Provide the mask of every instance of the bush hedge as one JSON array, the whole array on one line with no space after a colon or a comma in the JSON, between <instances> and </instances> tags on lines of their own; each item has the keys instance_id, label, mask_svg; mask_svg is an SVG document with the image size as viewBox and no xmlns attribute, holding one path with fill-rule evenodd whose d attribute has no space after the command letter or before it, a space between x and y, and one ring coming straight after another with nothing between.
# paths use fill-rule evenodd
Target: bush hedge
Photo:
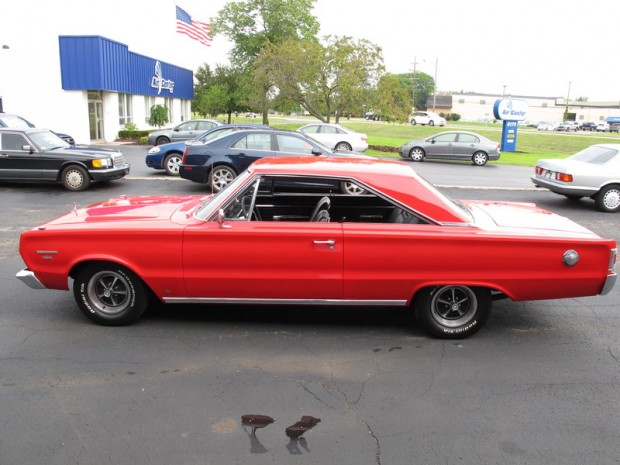
<instances>
[{"instance_id":1,"label":"bush hedge","mask_svg":"<svg viewBox=\"0 0 620 465\"><path fill-rule=\"evenodd\" d=\"M142 137L147 137L152 130L129 130L125 129L118 132L118 138L121 140L129 140L138 141Z\"/></svg>"}]
</instances>

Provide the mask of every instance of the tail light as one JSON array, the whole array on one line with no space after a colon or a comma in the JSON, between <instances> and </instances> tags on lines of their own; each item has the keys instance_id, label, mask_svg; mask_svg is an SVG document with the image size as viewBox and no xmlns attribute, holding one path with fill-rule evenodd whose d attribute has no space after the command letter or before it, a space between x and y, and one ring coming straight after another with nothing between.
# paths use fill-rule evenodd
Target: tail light
<instances>
[{"instance_id":1,"label":"tail light","mask_svg":"<svg viewBox=\"0 0 620 465\"><path fill-rule=\"evenodd\" d=\"M573 179L572 175L568 174L560 173L556 173L556 177L555 175L556 180L558 180L564 182L572 182L573 180Z\"/></svg>"},{"instance_id":2,"label":"tail light","mask_svg":"<svg viewBox=\"0 0 620 465\"><path fill-rule=\"evenodd\" d=\"M536 166L535 169L535 174L540 175L543 173L543 169L539 166Z\"/></svg>"},{"instance_id":3,"label":"tail light","mask_svg":"<svg viewBox=\"0 0 620 465\"><path fill-rule=\"evenodd\" d=\"M188 150L188 146L186 145L184 149L182 157L182 162L180 163L185 164L186 162L186 157Z\"/></svg>"}]
</instances>

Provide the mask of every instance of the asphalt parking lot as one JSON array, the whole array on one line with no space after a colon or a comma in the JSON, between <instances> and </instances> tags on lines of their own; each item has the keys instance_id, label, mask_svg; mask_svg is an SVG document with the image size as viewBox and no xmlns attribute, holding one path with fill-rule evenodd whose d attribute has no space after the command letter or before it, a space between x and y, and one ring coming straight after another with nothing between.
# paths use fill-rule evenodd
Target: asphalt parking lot
<instances>
[{"instance_id":1,"label":"asphalt parking lot","mask_svg":"<svg viewBox=\"0 0 620 465\"><path fill-rule=\"evenodd\" d=\"M321 464L547 464L570 463L615 464L620 462L619 376L620 372L620 285L606 296L535 302L496 301L488 325L470 339L450 341L429 338L402 310L239 306L178 306L153 308L134 326L115 328L92 325L79 312L70 292L30 290L13 277L23 265L16 249L20 232L78 206L123 194L206 193L205 187L183 180L173 180L143 166L145 147L123 147L132 165L131 177L74 194L56 186L0 184L3 202L0 208L0 376L0 464L247 464L280 463ZM573 219L600 234L620 242L620 215L596 212L592 201L571 202L530 185L528 169L498 166L476 167L454 163L421 163L418 171L453 197L532 202ZM318 417L322 421L296 441L288 438L284 430L304 416ZM276 420L253 435L241 423L242 414L267 414Z\"/></svg>"}]
</instances>

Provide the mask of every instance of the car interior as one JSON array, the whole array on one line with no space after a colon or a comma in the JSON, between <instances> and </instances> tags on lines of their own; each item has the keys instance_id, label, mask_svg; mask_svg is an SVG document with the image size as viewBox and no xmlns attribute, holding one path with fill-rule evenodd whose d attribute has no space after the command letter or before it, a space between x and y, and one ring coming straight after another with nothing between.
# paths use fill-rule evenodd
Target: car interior
<instances>
[{"instance_id":1,"label":"car interior","mask_svg":"<svg viewBox=\"0 0 620 465\"><path fill-rule=\"evenodd\" d=\"M286 177L271 176L260 178L229 201L222 211L223 220L249 221L336 222L389 223L427 224L427 221L392 201L365 188L357 195L348 193L346 184L353 182L335 178L301 177Z\"/></svg>"}]
</instances>

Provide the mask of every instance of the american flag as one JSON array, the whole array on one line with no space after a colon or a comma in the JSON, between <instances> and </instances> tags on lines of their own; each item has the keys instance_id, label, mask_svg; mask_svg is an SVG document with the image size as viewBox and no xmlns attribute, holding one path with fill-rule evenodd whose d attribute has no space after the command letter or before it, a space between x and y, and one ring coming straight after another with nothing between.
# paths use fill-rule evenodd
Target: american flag
<instances>
[{"instance_id":1,"label":"american flag","mask_svg":"<svg viewBox=\"0 0 620 465\"><path fill-rule=\"evenodd\" d=\"M191 38L198 41L206 46L210 46L211 39L210 34L210 25L206 23L197 21L192 19L189 13L176 5L176 16L177 32L188 35Z\"/></svg>"}]
</instances>

